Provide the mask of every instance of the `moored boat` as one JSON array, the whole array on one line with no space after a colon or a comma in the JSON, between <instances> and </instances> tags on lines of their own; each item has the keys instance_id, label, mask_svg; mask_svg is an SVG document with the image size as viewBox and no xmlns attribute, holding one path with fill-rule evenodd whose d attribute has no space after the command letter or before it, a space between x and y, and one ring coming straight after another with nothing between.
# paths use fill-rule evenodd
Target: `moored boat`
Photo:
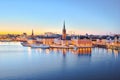
<instances>
[{"instance_id":1,"label":"moored boat","mask_svg":"<svg viewBox=\"0 0 120 80\"><path fill-rule=\"evenodd\" d=\"M49 45L41 44L37 45L39 44L33 44L29 47L34 48L38 48L47 49L51 47Z\"/></svg>"},{"instance_id":2,"label":"moored boat","mask_svg":"<svg viewBox=\"0 0 120 80\"><path fill-rule=\"evenodd\" d=\"M30 47L30 44L26 42L22 42L21 45L26 47Z\"/></svg>"}]
</instances>

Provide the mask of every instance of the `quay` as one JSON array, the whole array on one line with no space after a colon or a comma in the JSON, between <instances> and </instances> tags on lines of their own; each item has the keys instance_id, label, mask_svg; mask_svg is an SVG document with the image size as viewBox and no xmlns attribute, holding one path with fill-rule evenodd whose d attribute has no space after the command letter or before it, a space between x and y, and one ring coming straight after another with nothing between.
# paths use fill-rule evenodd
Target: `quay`
<instances>
[{"instance_id":1,"label":"quay","mask_svg":"<svg viewBox=\"0 0 120 80\"><path fill-rule=\"evenodd\" d=\"M73 49L84 48L84 49L87 48L94 48L91 46L60 46L62 45L58 46L55 46L51 45L50 48L54 48L65 49Z\"/></svg>"},{"instance_id":2,"label":"quay","mask_svg":"<svg viewBox=\"0 0 120 80\"><path fill-rule=\"evenodd\" d=\"M120 45L116 44L118 45L107 45L107 48L110 49L116 50L120 50Z\"/></svg>"},{"instance_id":3,"label":"quay","mask_svg":"<svg viewBox=\"0 0 120 80\"><path fill-rule=\"evenodd\" d=\"M115 44L103 43L94 43L93 45L94 47L98 47L103 48L116 50L120 50L120 44L115 43L117 44L113 43Z\"/></svg>"},{"instance_id":4,"label":"quay","mask_svg":"<svg viewBox=\"0 0 120 80\"><path fill-rule=\"evenodd\" d=\"M107 48L107 45L103 44L105 45L101 44L93 44L94 47L106 48Z\"/></svg>"}]
</instances>

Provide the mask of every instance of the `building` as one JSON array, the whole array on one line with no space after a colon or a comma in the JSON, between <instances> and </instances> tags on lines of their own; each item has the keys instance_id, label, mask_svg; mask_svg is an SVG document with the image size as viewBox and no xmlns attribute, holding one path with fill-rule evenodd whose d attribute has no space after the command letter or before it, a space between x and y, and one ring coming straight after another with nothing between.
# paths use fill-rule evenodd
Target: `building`
<instances>
[{"instance_id":1,"label":"building","mask_svg":"<svg viewBox=\"0 0 120 80\"><path fill-rule=\"evenodd\" d=\"M65 25L65 21L64 21L62 33L62 40L66 40L66 32Z\"/></svg>"},{"instance_id":2,"label":"building","mask_svg":"<svg viewBox=\"0 0 120 80\"><path fill-rule=\"evenodd\" d=\"M61 44L63 45L67 45L71 44L71 36L67 36L66 31L65 24L65 20L63 24L62 35Z\"/></svg>"},{"instance_id":3,"label":"building","mask_svg":"<svg viewBox=\"0 0 120 80\"><path fill-rule=\"evenodd\" d=\"M79 47L92 47L92 41L89 39L85 39L87 38L82 39L78 36L79 37L72 38L71 42L73 46L74 45L75 45Z\"/></svg>"},{"instance_id":4,"label":"building","mask_svg":"<svg viewBox=\"0 0 120 80\"><path fill-rule=\"evenodd\" d=\"M30 44L36 43L36 38L35 38L33 29L32 28L32 33L31 34L28 38L27 42Z\"/></svg>"}]
</instances>

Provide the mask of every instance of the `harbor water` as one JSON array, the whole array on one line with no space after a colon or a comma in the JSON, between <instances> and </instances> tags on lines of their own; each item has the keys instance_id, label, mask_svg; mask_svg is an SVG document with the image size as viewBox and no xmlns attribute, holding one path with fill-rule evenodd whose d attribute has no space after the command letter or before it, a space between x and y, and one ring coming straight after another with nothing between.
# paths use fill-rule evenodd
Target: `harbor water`
<instances>
[{"instance_id":1,"label":"harbor water","mask_svg":"<svg viewBox=\"0 0 120 80\"><path fill-rule=\"evenodd\" d=\"M0 80L4 80L8 79L15 80L56 80L120 80L120 51L108 49L101 48L83 49L73 50L75 49L56 49L58 48L43 49L37 48L33 49L29 47L25 47L23 46L18 42L0 42Z\"/></svg>"}]
</instances>

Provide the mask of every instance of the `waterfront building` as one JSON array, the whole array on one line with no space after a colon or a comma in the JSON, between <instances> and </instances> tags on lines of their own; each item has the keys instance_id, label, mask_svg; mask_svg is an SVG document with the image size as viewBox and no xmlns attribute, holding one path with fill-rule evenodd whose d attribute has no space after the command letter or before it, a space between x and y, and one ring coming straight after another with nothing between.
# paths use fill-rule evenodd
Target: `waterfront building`
<instances>
[{"instance_id":1,"label":"waterfront building","mask_svg":"<svg viewBox=\"0 0 120 80\"><path fill-rule=\"evenodd\" d=\"M43 40L43 44L52 45L54 42L54 37L44 37Z\"/></svg>"},{"instance_id":2,"label":"waterfront building","mask_svg":"<svg viewBox=\"0 0 120 80\"><path fill-rule=\"evenodd\" d=\"M74 45L78 46L79 47L92 47L92 41L89 39L85 39L87 38L82 39L78 36L79 37L75 37L71 39L71 44Z\"/></svg>"},{"instance_id":3,"label":"waterfront building","mask_svg":"<svg viewBox=\"0 0 120 80\"><path fill-rule=\"evenodd\" d=\"M92 41L88 39L78 39L77 44L78 47L82 47L80 46L85 47L92 47Z\"/></svg>"},{"instance_id":4,"label":"waterfront building","mask_svg":"<svg viewBox=\"0 0 120 80\"><path fill-rule=\"evenodd\" d=\"M59 45L61 44L61 39L57 38L54 39L54 44Z\"/></svg>"}]
</instances>

